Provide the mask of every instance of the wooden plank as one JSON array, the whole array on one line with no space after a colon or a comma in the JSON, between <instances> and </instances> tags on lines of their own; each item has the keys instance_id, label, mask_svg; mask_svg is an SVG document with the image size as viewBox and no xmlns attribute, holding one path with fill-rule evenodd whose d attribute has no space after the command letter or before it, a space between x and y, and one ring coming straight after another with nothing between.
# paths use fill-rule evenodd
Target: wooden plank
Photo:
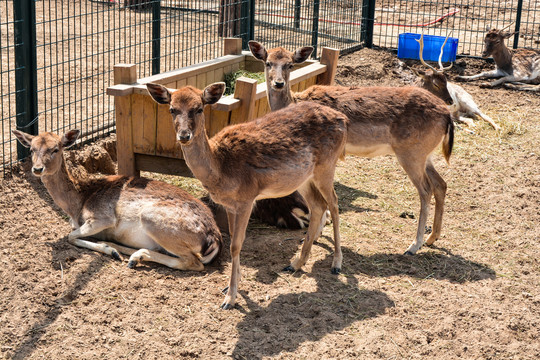
<instances>
[{"instance_id":1,"label":"wooden plank","mask_svg":"<svg viewBox=\"0 0 540 360\"><path fill-rule=\"evenodd\" d=\"M135 176L139 176L139 172L136 170L133 149L132 98L133 95L119 96L115 97L115 111L117 139L117 148L118 170L120 175ZM114 80L115 84L130 84L136 82L137 78L136 69L136 65L130 64L119 64L114 66Z\"/></svg>"},{"instance_id":2,"label":"wooden plank","mask_svg":"<svg viewBox=\"0 0 540 360\"><path fill-rule=\"evenodd\" d=\"M212 108L216 110L223 111L229 111L229 112L241 106L241 102L239 99L235 99L233 96L227 95L229 96L223 97L217 102L218 103L212 105Z\"/></svg>"},{"instance_id":3,"label":"wooden plank","mask_svg":"<svg viewBox=\"0 0 540 360\"><path fill-rule=\"evenodd\" d=\"M169 157L182 158L183 156L180 143L176 141L176 135L171 116L169 112L169 105L157 105L156 115L157 121L156 151L156 155Z\"/></svg>"},{"instance_id":4,"label":"wooden plank","mask_svg":"<svg viewBox=\"0 0 540 360\"><path fill-rule=\"evenodd\" d=\"M206 77L206 73L201 73L196 76L196 86L198 89L203 90L207 85Z\"/></svg>"},{"instance_id":5,"label":"wooden plank","mask_svg":"<svg viewBox=\"0 0 540 360\"><path fill-rule=\"evenodd\" d=\"M241 55L242 53L242 39L240 38L225 38L224 41L224 49L223 47L224 52L223 55Z\"/></svg>"},{"instance_id":6,"label":"wooden plank","mask_svg":"<svg viewBox=\"0 0 540 360\"><path fill-rule=\"evenodd\" d=\"M337 66L340 52L339 49L336 49L324 47L321 54L320 63L327 66L326 72L319 75L317 80L317 84L324 85L333 85L337 71Z\"/></svg>"},{"instance_id":7,"label":"wooden plank","mask_svg":"<svg viewBox=\"0 0 540 360\"><path fill-rule=\"evenodd\" d=\"M215 69L214 72L214 82L219 82L224 81L224 69L222 66L221 68Z\"/></svg>"},{"instance_id":8,"label":"wooden plank","mask_svg":"<svg viewBox=\"0 0 540 360\"><path fill-rule=\"evenodd\" d=\"M162 84L166 82L172 82L187 78L205 72L234 64L238 66L238 63L244 62L245 56L243 55L227 55L208 61L184 67L180 69L171 71L142 78L138 80L138 84L145 84L150 82L155 83Z\"/></svg>"},{"instance_id":9,"label":"wooden plank","mask_svg":"<svg viewBox=\"0 0 540 360\"><path fill-rule=\"evenodd\" d=\"M306 88L307 80L305 80L303 81L298 84L298 88L297 92L301 92L305 90Z\"/></svg>"},{"instance_id":10,"label":"wooden plank","mask_svg":"<svg viewBox=\"0 0 540 360\"><path fill-rule=\"evenodd\" d=\"M218 81L221 81L219 80L215 80L215 70L212 70L206 73L206 85L205 87Z\"/></svg>"},{"instance_id":11,"label":"wooden plank","mask_svg":"<svg viewBox=\"0 0 540 360\"><path fill-rule=\"evenodd\" d=\"M295 83L297 84L291 85L291 90L293 93L298 92L299 87L299 83Z\"/></svg>"},{"instance_id":12,"label":"wooden plank","mask_svg":"<svg viewBox=\"0 0 540 360\"><path fill-rule=\"evenodd\" d=\"M289 81L291 85L296 84L302 81L317 75L324 73L326 70L326 65L317 63L310 65L292 72L291 72Z\"/></svg>"},{"instance_id":13,"label":"wooden plank","mask_svg":"<svg viewBox=\"0 0 540 360\"><path fill-rule=\"evenodd\" d=\"M116 96L126 96L132 94L134 91L134 87L131 85L121 84L119 85L115 85L108 87L106 91L107 95Z\"/></svg>"},{"instance_id":14,"label":"wooden plank","mask_svg":"<svg viewBox=\"0 0 540 360\"><path fill-rule=\"evenodd\" d=\"M258 112L256 118L262 117L263 116L270 112L270 108L269 106L267 97L265 97L258 100L260 103Z\"/></svg>"},{"instance_id":15,"label":"wooden plank","mask_svg":"<svg viewBox=\"0 0 540 360\"><path fill-rule=\"evenodd\" d=\"M212 137L224 128L229 125L230 118L231 112L212 109L211 122L210 126L210 130L208 133L209 137Z\"/></svg>"},{"instance_id":16,"label":"wooden plank","mask_svg":"<svg viewBox=\"0 0 540 360\"><path fill-rule=\"evenodd\" d=\"M134 94L132 98L133 150L136 153L148 154L155 155L156 139L156 116L155 118L157 104L150 96Z\"/></svg>"},{"instance_id":17,"label":"wooden plank","mask_svg":"<svg viewBox=\"0 0 540 360\"><path fill-rule=\"evenodd\" d=\"M132 176L139 176L139 172L136 170L133 150L132 127L132 116L131 99L132 95L127 96L115 97L115 112L116 122L117 144L118 173L121 175Z\"/></svg>"},{"instance_id":18,"label":"wooden plank","mask_svg":"<svg viewBox=\"0 0 540 360\"><path fill-rule=\"evenodd\" d=\"M240 77L236 82L234 98L241 100L241 104L239 108L236 109L231 112L230 124L236 124L245 122L250 121L254 118L254 114L255 96L257 88L257 80L244 77Z\"/></svg>"},{"instance_id":19,"label":"wooden plank","mask_svg":"<svg viewBox=\"0 0 540 360\"><path fill-rule=\"evenodd\" d=\"M197 87L197 76L195 75L196 76L192 76L187 79L187 85L190 86Z\"/></svg>"},{"instance_id":20,"label":"wooden plank","mask_svg":"<svg viewBox=\"0 0 540 360\"><path fill-rule=\"evenodd\" d=\"M176 89L179 89L186 86L187 84L187 79L181 79L176 82Z\"/></svg>"},{"instance_id":21,"label":"wooden plank","mask_svg":"<svg viewBox=\"0 0 540 360\"><path fill-rule=\"evenodd\" d=\"M190 177L194 177L191 171L183 159L172 158L159 156L155 156L142 154L135 154L135 160L137 169L142 171L146 171L179 176Z\"/></svg>"}]
</instances>

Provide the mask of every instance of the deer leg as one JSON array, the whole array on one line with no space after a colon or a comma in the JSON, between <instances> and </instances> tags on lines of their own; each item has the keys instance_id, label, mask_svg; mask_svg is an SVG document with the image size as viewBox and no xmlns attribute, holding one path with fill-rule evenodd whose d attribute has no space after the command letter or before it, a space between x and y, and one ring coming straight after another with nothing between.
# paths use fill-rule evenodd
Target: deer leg
<instances>
[{"instance_id":1,"label":"deer leg","mask_svg":"<svg viewBox=\"0 0 540 360\"><path fill-rule=\"evenodd\" d=\"M232 234L230 247L231 251L232 269L227 293L223 302L220 307L225 310L231 309L234 307L237 294L239 278L240 278L240 252L245 238L246 230L251 212L253 202L247 204L243 204L236 209L234 216L230 215L231 210L227 210L228 218L233 220Z\"/></svg>"},{"instance_id":2,"label":"deer leg","mask_svg":"<svg viewBox=\"0 0 540 360\"><path fill-rule=\"evenodd\" d=\"M497 69L489 71L483 72L479 74L468 76L457 76L456 79L464 81L470 81L475 80L481 78L491 78L503 76L505 75L504 73Z\"/></svg>"},{"instance_id":3,"label":"deer leg","mask_svg":"<svg viewBox=\"0 0 540 360\"><path fill-rule=\"evenodd\" d=\"M468 118L463 116L459 116L456 120L457 120L465 124L470 127L475 127L474 121L470 118Z\"/></svg>"},{"instance_id":4,"label":"deer leg","mask_svg":"<svg viewBox=\"0 0 540 360\"><path fill-rule=\"evenodd\" d=\"M306 238L302 246L300 255L295 257L291 264L284 269L284 271L291 271L293 272L299 270L306 262L309 257L312 245L319 235L324 212L326 211L327 205L323 197L312 182L309 182L301 187L299 190L308 204L311 216Z\"/></svg>"},{"instance_id":5,"label":"deer leg","mask_svg":"<svg viewBox=\"0 0 540 360\"><path fill-rule=\"evenodd\" d=\"M443 178L439 174L434 167L430 159L428 158L426 169L426 173L428 177L431 184L435 200L435 212L434 217L433 230L426 242L427 245L432 245L440 236L442 225L442 219L444 211L444 203L447 189L447 185Z\"/></svg>"},{"instance_id":6,"label":"deer leg","mask_svg":"<svg viewBox=\"0 0 540 360\"><path fill-rule=\"evenodd\" d=\"M540 85L536 85L521 83L506 83L503 85L507 88L515 90L528 91L534 91L532 92L540 91Z\"/></svg>"},{"instance_id":7,"label":"deer leg","mask_svg":"<svg viewBox=\"0 0 540 360\"><path fill-rule=\"evenodd\" d=\"M332 181L318 184L320 193L324 198L327 204L331 217L333 225L334 239L334 244L335 248L332 266L331 270L333 274L338 274L341 272L342 260L343 257L342 254L339 227L339 216L338 199L333 186L333 176L327 176L322 179L332 179ZM324 216L322 219L324 222ZM321 222L323 224L322 220Z\"/></svg>"},{"instance_id":8,"label":"deer leg","mask_svg":"<svg viewBox=\"0 0 540 360\"><path fill-rule=\"evenodd\" d=\"M506 75L508 76L504 76L490 83L483 83L479 85L482 87L492 88L508 82L512 82L516 80L515 76L511 75Z\"/></svg>"},{"instance_id":9,"label":"deer leg","mask_svg":"<svg viewBox=\"0 0 540 360\"><path fill-rule=\"evenodd\" d=\"M421 247L423 243L423 236L425 231L425 227L429 213L430 200L432 195L432 187L426 172L426 160L418 160L417 155L408 153L409 154L396 154L399 162L408 175L411 181L417 189L420 199L421 206L416 237L415 241L409 246L404 255L414 255Z\"/></svg>"},{"instance_id":10,"label":"deer leg","mask_svg":"<svg viewBox=\"0 0 540 360\"><path fill-rule=\"evenodd\" d=\"M473 114L475 114L477 116L488 122L495 130L499 130L500 128L500 126L495 123L493 119L479 110Z\"/></svg>"},{"instance_id":11,"label":"deer leg","mask_svg":"<svg viewBox=\"0 0 540 360\"><path fill-rule=\"evenodd\" d=\"M148 261L158 263L174 269L184 270L203 271L204 266L197 256L186 251L184 254L174 254L180 256L174 257L147 249L139 249L132 254L129 260L128 265L129 268L133 268L141 261Z\"/></svg>"},{"instance_id":12,"label":"deer leg","mask_svg":"<svg viewBox=\"0 0 540 360\"><path fill-rule=\"evenodd\" d=\"M76 246L103 253L111 256L115 259L120 260L120 255L116 249L102 242L100 243L96 243L91 241L80 239L82 237L90 237L99 233L115 225L110 221L91 219L87 219L82 226L72 231L68 236L68 242Z\"/></svg>"}]
</instances>

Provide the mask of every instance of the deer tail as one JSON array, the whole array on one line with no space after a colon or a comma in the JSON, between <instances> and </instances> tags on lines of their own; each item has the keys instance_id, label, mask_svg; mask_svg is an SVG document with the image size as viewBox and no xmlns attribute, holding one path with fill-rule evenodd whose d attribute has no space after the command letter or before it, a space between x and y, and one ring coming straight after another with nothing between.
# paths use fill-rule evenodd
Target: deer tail
<instances>
[{"instance_id":1,"label":"deer tail","mask_svg":"<svg viewBox=\"0 0 540 360\"><path fill-rule=\"evenodd\" d=\"M443 154L448 164L449 162L450 164L450 157L452 152L454 140L454 117L457 115L453 113L447 116L447 124L446 133L443 140L442 148Z\"/></svg>"}]
</instances>

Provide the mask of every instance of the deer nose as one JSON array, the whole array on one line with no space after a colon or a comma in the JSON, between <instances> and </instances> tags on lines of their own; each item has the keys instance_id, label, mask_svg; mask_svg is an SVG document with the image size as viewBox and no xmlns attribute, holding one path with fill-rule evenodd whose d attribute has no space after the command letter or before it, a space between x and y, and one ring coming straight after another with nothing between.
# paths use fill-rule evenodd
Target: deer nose
<instances>
[{"instance_id":1,"label":"deer nose","mask_svg":"<svg viewBox=\"0 0 540 360\"><path fill-rule=\"evenodd\" d=\"M179 134L177 138L181 143L186 143L190 141L192 136L193 135L189 132L183 132Z\"/></svg>"},{"instance_id":2,"label":"deer nose","mask_svg":"<svg viewBox=\"0 0 540 360\"><path fill-rule=\"evenodd\" d=\"M275 81L274 84L275 87L278 88L283 88L285 84L282 80L282 82Z\"/></svg>"},{"instance_id":3,"label":"deer nose","mask_svg":"<svg viewBox=\"0 0 540 360\"><path fill-rule=\"evenodd\" d=\"M32 167L32 172L37 175L40 175L43 171L43 167Z\"/></svg>"}]
</instances>

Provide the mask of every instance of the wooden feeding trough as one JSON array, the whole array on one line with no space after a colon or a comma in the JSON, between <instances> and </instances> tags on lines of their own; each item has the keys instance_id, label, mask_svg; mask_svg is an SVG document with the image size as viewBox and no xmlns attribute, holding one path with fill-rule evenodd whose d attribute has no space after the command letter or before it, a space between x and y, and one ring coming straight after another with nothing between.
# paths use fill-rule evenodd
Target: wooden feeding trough
<instances>
[{"instance_id":1,"label":"wooden feeding trough","mask_svg":"<svg viewBox=\"0 0 540 360\"><path fill-rule=\"evenodd\" d=\"M114 71L114 86L107 88L107 94L115 96L118 168L119 174L133 176L138 176L140 171L145 171L186 176L193 176L184 161L181 146L177 143L175 133L168 109L168 105L158 105L148 94L145 84L150 82L160 84L173 89L189 85L202 89L212 83L224 80L224 75L239 69L244 69L251 72L264 72L264 65L252 56L250 52L241 50L241 39L225 39L224 56L215 59L176 70L148 77L137 79L135 64L116 64ZM237 80L234 94L222 98L216 104L205 107L206 129L210 137L228 125L246 122L264 115L270 111L267 100L266 84L257 84L256 80L241 77ZM293 91L301 91L315 84L332 84L334 79L340 50L324 48L320 62L311 60L299 65L291 72L290 81Z\"/></svg>"}]
</instances>

